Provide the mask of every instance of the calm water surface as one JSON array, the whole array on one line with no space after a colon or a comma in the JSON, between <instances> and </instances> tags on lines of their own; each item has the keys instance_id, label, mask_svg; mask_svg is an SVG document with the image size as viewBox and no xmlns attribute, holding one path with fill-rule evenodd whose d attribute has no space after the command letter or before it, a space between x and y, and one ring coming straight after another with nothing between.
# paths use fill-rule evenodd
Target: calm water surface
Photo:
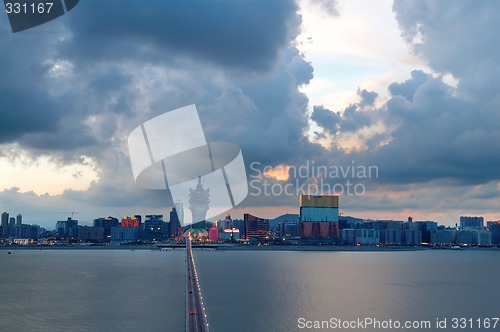
<instances>
[{"instance_id":1,"label":"calm water surface","mask_svg":"<svg viewBox=\"0 0 500 332\"><path fill-rule=\"evenodd\" d=\"M211 331L305 331L298 328L298 319L327 320L333 317L348 320L367 317L398 320L432 320L456 317L476 318L500 317L500 251L426 251L404 252L305 252L231 251L215 252L195 250L195 257ZM16 250L10 255L0 250L0 331L184 331L184 251L178 250L165 252L118 250ZM426 331L442 331L434 328Z\"/></svg>"}]
</instances>

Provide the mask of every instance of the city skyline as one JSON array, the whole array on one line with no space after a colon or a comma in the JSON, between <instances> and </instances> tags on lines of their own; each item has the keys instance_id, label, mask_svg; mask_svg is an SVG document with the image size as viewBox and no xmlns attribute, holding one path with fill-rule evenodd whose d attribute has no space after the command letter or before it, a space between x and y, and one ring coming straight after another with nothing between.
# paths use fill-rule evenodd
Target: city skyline
<instances>
[{"instance_id":1,"label":"city skyline","mask_svg":"<svg viewBox=\"0 0 500 332\"><path fill-rule=\"evenodd\" d=\"M0 210L21 213L27 222L51 224L60 211L78 211L80 220L91 220L96 216L120 216L135 213L165 214L174 203L168 193L150 192L135 186L126 145L128 134L142 123L169 110L196 103L208 141L229 141L241 147L249 177L255 174L249 165L260 162L259 170L267 169L265 180L274 185L295 187L321 179L316 177L293 179L278 170L297 168L310 161L326 167L355 165L378 168L378 177L357 179L367 190L360 196L344 195L342 212L364 218L434 220L452 227L461 215L481 215L487 220L500 220L500 191L498 153L499 144L498 61L499 44L494 14L499 5L484 1L465 3L450 10L450 4L425 1L285 1L236 4L223 2L207 16L205 4L195 1L188 11L180 1L153 1L141 10L133 2L124 8L118 0L107 1L100 10L113 12L112 18L103 18L92 4L82 3L62 17L28 31L12 34L4 12L0 20L4 38L0 39L3 80L0 90ZM249 195L241 205L227 213L240 216L247 212L267 218L296 211L296 195ZM344 184L346 179L326 179L329 184Z\"/></svg>"}]
</instances>

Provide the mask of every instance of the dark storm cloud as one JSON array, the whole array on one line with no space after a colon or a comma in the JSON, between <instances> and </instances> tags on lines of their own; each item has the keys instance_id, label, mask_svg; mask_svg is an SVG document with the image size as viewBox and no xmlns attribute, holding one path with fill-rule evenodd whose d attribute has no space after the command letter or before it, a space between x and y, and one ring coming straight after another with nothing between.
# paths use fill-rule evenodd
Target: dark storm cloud
<instances>
[{"instance_id":1,"label":"dark storm cloud","mask_svg":"<svg viewBox=\"0 0 500 332\"><path fill-rule=\"evenodd\" d=\"M360 103L359 103L361 107L372 106L373 106L374 103L378 95L376 92L372 91L368 91L365 89L360 90L358 87L358 95L359 95L361 99Z\"/></svg>"},{"instance_id":2,"label":"dark storm cloud","mask_svg":"<svg viewBox=\"0 0 500 332\"><path fill-rule=\"evenodd\" d=\"M411 78L404 82L400 83L395 82L389 85L389 92L394 96L401 96L405 98L409 101L413 101L413 97L416 91L420 86L431 78L431 75L427 74L420 70L415 70L411 72Z\"/></svg>"},{"instance_id":3,"label":"dark storm cloud","mask_svg":"<svg viewBox=\"0 0 500 332\"><path fill-rule=\"evenodd\" d=\"M404 38L411 44L415 53L422 56L435 69L440 72L450 72L459 76L469 73L469 69L480 63L498 64L500 56L500 36L496 31L498 27L498 15L500 8L500 3L496 1L480 0L461 0L452 2L427 0L413 0L407 1L395 0L393 8ZM414 40L419 34L422 40Z\"/></svg>"},{"instance_id":4,"label":"dark storm cloud","mask_svg":"<svg viewBox=\"0 0 500 332\"><path fill-rule=\"evenodd\" d=\"M462 1L452 2L420 1L395 1L394 9L403 36L414 52L425 60L439 74L435 75L418 70L412 71L409 79L403 82L394 82L388 86L391 97L382 107L363 113L351 105L341 114L328 111L322 108L315 108L311 118L332 134L354 131L379 121L385 124L389 135L373 136L365 141L365 148L359 151L335 153L338 163L344 163L350 159L379 167L380 173L379 183L393 184L398 183L411 184L434 183L438 186L440 181L445 181L448 185L460 188L473 185L483 185L500 180L500 130L497 125L500 121L500 84L497 24L494 19L500 12L500 6L497 2L481 1ZM456 88L446 84L442 76L450 72L458 81ZM370 114L370 117L356 118L356 115Z\"/></svg>"},{"instance_id":5,"label":"dark storm cloud","mask_svg":"<svg viewBox=\"0 0 500 332\"><path fill-rule=\"evenodd\" d=\"M360 99L359 103L352 104L345 108L343 112L335 112L325 108L322 106L314 106L313 111L310 118L326 130L329 134L334 135L338 132L355 132L363 127L371 125L376 120L374 116L375 114L371 110L378 95L376 92L368 91L365 89L358 89L357 93Z\"/></svg>"},{"instance_id":6,"label":"dark storm cloud","mask_svg":"<svg viewBox=\"0 0 500 332\"><path fill-rule=\"evenodd\" d=\"M299 19L296 14L297 6L294 1L288 0L269 1L265 0L217 0L213 1L199 0L154 0L146 2L138 0L111 0L107 1L91 0L81 3L69 22L73 37L73 42L67 44L67 54L77 58L86 56L88 60L99 59L141 58L146 61L172 61L172 57L187 55L203 61L209 61L225 67L234 67L260 70L269 68L277 58L280 52L298 32Z\"/></svg>"},{"instance_id":7,"label":"dark storm cloud","mask_svg":"<svg viewBox=\"0 0 500 332\"><path fill-rule=\"evenodd\" d=\"M57 129L58 113L57 105L42 91L38 87L29 85L32 89L25 87L6 87L0 90L0 144L14 141L21 135L26 133L49 132Z\"/></svg>"},{"instance_id":8,"label":"dark storm cloud","mask_svg":"<svg viewBox=\"0 0 500 332\"><path fill-rule=\"evenodd\" d=\"M311 119L319 125L328 131L329 133L334 134L337 132L337 127L341 119L341 115L340 112L333 112L327 109L322 106L314 106L313 111L311 115Z\"/></svg>"},{"instance_id":9,"label":"dark storm cloud","mask_svg":"<svg viewBox=\"0 0 500 332\"><path fill-rule=\"evenodd\" d=\"M436 71L442 73L450 73L459 80L459 88L463 94L480 102L485 102L495 98L498 94L498 87L500 83L500 34L496 33L498 29L498 16L500 12L500 2L484 0L475 1L469 0L462 0L454 2L425 0L425 1L398 1L394 2L393 8L403 35L415 53L423 58Z\"/></svg>"},{"instance_id":10,"label":"dark storm cloud","mask_svg":"<svg viewBox=\"0 0 500 332\"><path fill-rule=\"evenodd\" d=\"M52 29L40 40L25 33L13 40L19 44L9 48L12 61L6 72L11 81L30 65L38 68L37 77L20 85L30 82L44 92L47 100L39 105L49 116L47 105L54 103L54 116L49 118L53 126L37 132L28 132L20 127L14 141L33 155L49 155L57 163L76 163L84 154L96 161L99 179L86 191L66 190L60 202L85 202L97 208L109 206L136 206L168 208L172 203L167 192L139 190L134 182L127 153L126 138L132 129L155 116L185 105L196 104L208 139L234 142L241 146L247 164L258 160L264 165L274 165L322 154L323 150L319 145L310 143L304 135L308 126L307 110L308 98L297 89L312 78L313 68L291 44L299 30L300 18L294 1L161 1L144 2L134 1L87 1L62 19L46 25ZM25 201L26 195L7 191L6 195ZM16 54L26 55L28 63L16 58ZM37 55L30 59L29 53Z\"/></svg>"}]
</instances>

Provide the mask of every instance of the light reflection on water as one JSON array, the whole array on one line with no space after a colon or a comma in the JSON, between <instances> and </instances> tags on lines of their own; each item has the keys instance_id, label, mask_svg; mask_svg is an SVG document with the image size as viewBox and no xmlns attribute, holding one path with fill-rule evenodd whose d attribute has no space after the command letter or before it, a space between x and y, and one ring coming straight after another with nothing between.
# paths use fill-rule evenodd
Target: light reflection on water
<instances>
[{"instance_id":1,"label":"light reflection on water","mask_svg":"<svg viewBox=\"0 0 500 332\"><path fill-rule=\"evenodd\" d=\"M206 300L205 305L209 307L209 318L215 330L230 331L233 323L239 325L238 331L298 331L297 320L301 317L311 320L327 320L332 317L348 320L367 317L398 320L430 320L434 323L436 318L453 317L482 318L499 316L498 307L500 292L497 281L500 277L500 251L482 251L347 252L278 252L256 251L211 253L199 251L195 255Z\"/></svg>"},{"instance_id":2,"label":"light reflection on water","mask_svg":"<svg viewBox=\"0 0 500 332\"><path fill-rule=\"evenodd\" d=\"M311 320L327 320L334 317L346 320L369 317L380 319L415 320L432 320L447 317L485 318L499 316L498 303L500 291L496 281L500 279L499 251L337 252L219 251L215 252L195 250L195 259L212 332L223 331L298 331L297 320L301 317ZM184 251L153 252L146 250L15 250L11 256L2 250L0 254L0 331L184 331L185 309Z\"/></svg>"}]
</instances>

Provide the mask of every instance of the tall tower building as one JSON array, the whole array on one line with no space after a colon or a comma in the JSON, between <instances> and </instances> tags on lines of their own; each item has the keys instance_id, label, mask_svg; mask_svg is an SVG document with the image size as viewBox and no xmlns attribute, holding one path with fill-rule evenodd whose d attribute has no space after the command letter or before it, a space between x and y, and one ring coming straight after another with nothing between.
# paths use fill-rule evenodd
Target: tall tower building
<instances>
[{"instance_id":1,"label":"tall tower building","mask_svg":"<svg viewBox=\"0 0 500 332\"><path fill-rule=\"evenodd\" d=\"M184 224L184 212L183 203L180 201L179 201L174 204L175 209L177 212L178 219L181 226L185 225Z\"/></svg>"},{"instance_id":2,"label":"tall tower building","mask_svg":"<svg viewBox=\"0 0 500 332\"><path fill-rule=\"evenodd\" d=\"M337 238L339 237L339 226L338 222L339 210L339 196L335 195L322 195L318 196L308 195L300 195L300 236L303 238L330 239Z\"/></svg>"},{"instance_id":3,"label":"tall tower building","mask_svg":"<svg viewBox=\"0 0 500 332\"><path fill-rule=\"evenodd\" d=\"M244 214L245 230L245 236L244 234L245 239L256 238L263 238L269 236L269 219L260 218L247 213Z\"/></svg>"},{"instance_id":4,"label":"tall tower building","mask_svg":"<svg viewBox=\"0 0 500 332\"><path fill-rule=\"evenodd\" d=\"M23 215L19 214L16 216L16 225L21 225L22 223L22 216Z\"/></svg>"},{"instance_id":5,"label":"tall tower building","mask_svg":"<svg viewBox=\"0 0 500 332\"><path fill-rule=\"evenodd\" d=\"M5 212L4 211L1 215L1 225L4 229L8 227L9 223L9 213Z\"/></svg>"},{"instance_id":6,"label":"tall tower building","mask_svg":"<svg viewBox=\"0 0 500 332\"><path fill-rule=\"evenodd\" d=\"M198 183L195 189L190 189L189 198L190 209L192 214L192 222L194 223L206 220L206 214L209 208L210 197L209 188L205 189L204 188L201 182L201 176L198 176Z\"/></svg>"},{"instance_id":7,"label":"tall tower building","mask_svg":"<svg viewBox=\"0 0 500 332\"><path fill-rule=\"evenodd\" d=\"M169 232L170 237L176 237L180 235L179 228L181 227L177 211L176 212L176 207L173 207L170 213Z\"/></svg>"},{"instance_id":8,"label":"tall tower building","mask_svg":"<svg viewBox=\"0 0 500 332\"><path fill-rule=\"evenodd\" d=\"M9 225L9 213L5 212L4 211L1 215L1 220L2 234L0 234L0 236L7 237L8 237L9 233L8 227Z\"/></svg>"}]
</instances>

